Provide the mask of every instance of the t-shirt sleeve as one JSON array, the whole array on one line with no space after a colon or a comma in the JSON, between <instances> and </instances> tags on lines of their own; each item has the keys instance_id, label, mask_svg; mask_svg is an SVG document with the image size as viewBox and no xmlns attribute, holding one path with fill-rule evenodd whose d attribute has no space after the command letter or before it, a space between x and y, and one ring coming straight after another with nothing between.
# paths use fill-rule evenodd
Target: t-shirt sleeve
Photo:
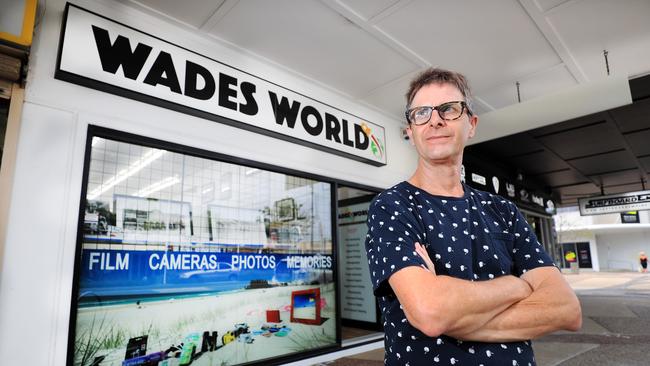
<instances>
[{"instance_id":1,"label":"t-shirt sleeve","mask_svg":"<svg viewBox=\"0 0 650 366\"><path fill-rule=\"evenodd\" d=\"M426 268L424 261L415 251L414 242L424 243L422 236L418 230L419 225L416 220L414 209L409 210L408 203L390 196L386 198L380 194L371 204L368 213L368 231L365 244L372 284L375 296L385 296L393 293L388 281L391 275L404 268L411 266L418 266Z\"/></svg>"},{"instance_id":2,"label":"t-shirt sleeve","mask_svg":"<svg viewBox=\"0 0 650 366\"><path fill-rule=\"evenodd\" d=\"M538 267L555 266L554 262L544 248L542 244L535 235L534 231L515 204L509 201L509 207L511 211L511 219L514 237L515 236L512 256L514 264L514 269L517 275L520 276L528 271Z\"/></svg>"}]
</instances>

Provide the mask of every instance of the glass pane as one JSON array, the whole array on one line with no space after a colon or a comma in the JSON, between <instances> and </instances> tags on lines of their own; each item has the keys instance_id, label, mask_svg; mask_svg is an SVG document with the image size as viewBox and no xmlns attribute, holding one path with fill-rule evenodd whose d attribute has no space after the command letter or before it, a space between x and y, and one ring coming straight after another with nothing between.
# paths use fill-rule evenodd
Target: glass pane
<instances>
[{"instance_id":1,"label":"glass pane","mask_svg":"<svg viewBox=\"0 0 650 366\"><path fill-rule=\"evenodd\" d=\"M373 293L372 284L365 249L365 240L368 229L367 224L367 214L370 203L377 193L375 192L340 185L337 192L338 239L339 279L342 325L342 339L347 340L359 336L365 336L381 329L376 298ZM365 331L352 328L363 328Z\"/></svg>"},{"instance_id":2,"label":"glass pane","mask_svg":"<svg viewBox=\"0 0 650 366\"><path fill-rule=\"evenodd\" d=\"M79 265L74 363L78 365L111 365L170 364L235 365L336 345L336 317L332 235L331 184L265 170L181 154L176 152L93 137L83 227L83 240Z\"/></svg>"}]
</instances>

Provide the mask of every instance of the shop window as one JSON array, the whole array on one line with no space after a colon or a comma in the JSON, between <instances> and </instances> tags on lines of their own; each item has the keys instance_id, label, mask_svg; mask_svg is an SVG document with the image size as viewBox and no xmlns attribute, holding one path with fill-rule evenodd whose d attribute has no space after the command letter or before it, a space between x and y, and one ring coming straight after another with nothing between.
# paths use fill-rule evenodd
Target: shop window
<instances>
[{"instance_id":1,"label":"shop window","mask_svg":"<svg viewBox=\"0 0 650 366\"><path fill-rule=\"evenodd\" d=\"M169 364L234 365L255 362L264 363L274 358L308 353L337 345L337 317L332 228L332 183L285 174L258 166L252 167L178 152L172 148L125 142L97 135L92 136L79 230L81 241L78 246L71 342L73 353L70 357L75 365L120 365Z\"/></svg>"}]
</instances>

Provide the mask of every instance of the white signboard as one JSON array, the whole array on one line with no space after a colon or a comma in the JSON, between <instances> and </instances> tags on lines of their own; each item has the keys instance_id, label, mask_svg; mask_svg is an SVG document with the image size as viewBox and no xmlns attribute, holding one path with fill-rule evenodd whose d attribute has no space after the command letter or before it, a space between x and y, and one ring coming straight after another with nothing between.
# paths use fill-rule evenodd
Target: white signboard
<instances>
[{"instance_id":1,"label":"white signboard","mask_svg":"<svg viewBox=\"0 0 650 366\"><path fill-rule=\"evenodd\" d=\"M631 211L646 210L650 209L650 191L646 190L647 191L641 191L585 198L580 198L579 201L580 214L584 216L591 215L614 213Z\"/></svg>"},{"instance_id":2,"label":"white signboard","mask_svg":"<svg viewBox=\"0 0 650 366\"><path fill-rule=\"evenodd\" d=\"M377 322L377 317L375 301L365 248L365 240L367 232L367 213L369 202L339 207L339 222L340 262L339 271L341 290L341 314L342 318L373 323Z\"/></svg>"},{"instance_id":3,"label":"white signboard","mask_svg":"<svg viewBox=\"0 0 650 366\"><path fill-rule=\"evenodd\" d=\"M67 81L237 127L272 136L378 166L386 165L385 131L383 127L278 85L199 54L88 11L68 3L66 9L55 77Z\"/></svg>"},{"instance_id":4,"label":"white signboard","mask_svg":"<svg viewBox=\"0 0 650 366\"><path fill-rule=\"evenodd\" d=\"M484 176L474 173L472 173L472 181L479 184L484 185L486 185L486 179Z\"/></svg>"}]
</instances>

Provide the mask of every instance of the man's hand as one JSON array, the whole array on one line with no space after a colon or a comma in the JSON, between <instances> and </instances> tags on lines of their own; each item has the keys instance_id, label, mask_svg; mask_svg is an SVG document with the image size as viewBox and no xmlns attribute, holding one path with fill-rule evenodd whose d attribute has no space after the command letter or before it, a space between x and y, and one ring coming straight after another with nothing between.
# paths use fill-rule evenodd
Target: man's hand
<instances>
[{"instance_id":1,"label":"man's hand","mask_svg":"<svg viewBox=\"0 0 650 366\"><path fill-rule=\"evenodd\" d=\"M427 250L420 243L416 242L415 243L415 250L419 256L423 259L428 269L435 275L436 275L435 267L428 254Z\"/></svg>"}]
</instances>

